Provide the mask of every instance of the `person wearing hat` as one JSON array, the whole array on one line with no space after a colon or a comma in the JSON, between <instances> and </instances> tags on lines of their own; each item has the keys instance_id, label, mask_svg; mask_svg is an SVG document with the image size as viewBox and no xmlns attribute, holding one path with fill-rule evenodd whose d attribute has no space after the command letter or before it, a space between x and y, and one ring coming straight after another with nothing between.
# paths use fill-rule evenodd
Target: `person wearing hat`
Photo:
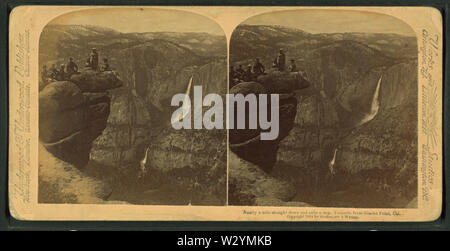
<instances>
[{"instance_id":1,"label":"person wearing hat","mask_svg":"<svg viewBox=\"0 0 450 251\"><path fill-rule=\"evenodd\" d=\"M69 61L66 66L66 68L67 78L71 78L69 77L73 75L73 74L78 73L78 67L76 63L74 61L73 63L73 58L71 57L70 56Z\"/></svg>"},{"instance_id":2,"label":"person wearing hat","mask_svg":"<svg viewBox=\"0 0 450 251\"><path fill-rule=\"evenodd\" d=\"M276 64L278 68L279 71L284 71L285 69L285 62L286 58L284 52L284 50L282 49L280 49L276 59Z\"/></svg>"},{"instance_id":3,"label":"person wearing hat","mask_svg":"<svg viewBox=\"0 0 450 251\"><path fill-rule=\"evenodd\" d=\"M91 66L92 70L98 70L98 54L96 50L96 48L93 48L89 58L90 68Z\"/></svg>"}]
</instances>

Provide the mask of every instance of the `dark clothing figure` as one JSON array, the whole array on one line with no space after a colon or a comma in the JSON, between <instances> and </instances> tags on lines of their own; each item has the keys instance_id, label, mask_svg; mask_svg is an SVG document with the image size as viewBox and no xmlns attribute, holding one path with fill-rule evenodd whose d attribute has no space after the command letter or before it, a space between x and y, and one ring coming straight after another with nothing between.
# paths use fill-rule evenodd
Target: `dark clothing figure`
<instances>
[{"instance_id":1,"label":"dark clothing figure","mask_svg":"<svg viewBox=\"0 0 450 251\"><path fill-rule=\"evenodd\" d=\"M98 70L98 54L96 50L94 49L93 49L90 55L89 60L90 68L91 66L92 70Z\"/></svg>"},{"instance_id":2,"label":"dark clothing figure","mask_svg":"<svg viewBox=\"0 0 450 251\"><path fill-rule=\"evenodd\" d=\"M231 66L230 69L229 74L229 78L230 88L231 88L236 84L237 80L236 75L236 71L235 71L233 66Z\"/></svg>"},{"instance_id":3,"label":"dark clothing figure","mask_svg":"<svg viewBox=\"0 0 450 251\"><path fill-rule=\"evenodd\" d=\"M297 72L297 70L296 65L293 61L290 66L288 68L290 72Z\"/></svg>"},{"instance_id":4,"label":"dark clothing figure","mask_svg":"<svg viewBox=\"0 0 450 251\"><path fill-rule=\"evenodd\" d=\"M236 78L236 71L235 71L233 66L231 66L229 72L229 79L232 80Z\"/></svg>"},{"instance_id":5,"label":"dark clothing figure","mask_svg":"<svg viewBox=\"0 0 450 251\"><path fill-rule=\"evenodd\" d=\"M281 49L276 59L276 64L279 71L284 71L285 69L285 55L283 51Z\"/></svg>"},{"instance_id":6,"label":"dark clothing figure","mask_svg":"<svg viewBox=\"0 0 450 251\"><path fill-rule=\"evenodd\" d=\"M253 81L253 74L251 65L250 64L244 74L243 81L248 82Z\"/></svg>"},{"instance_id":7,"label":"dark clothing figure","mask_svg":"<svg viewBox=\"0 0 450 251\"><path fill-rule=\"evenodd\" d=\"M66 67L67 77L70 78L70 76L76 73L78 73L78 68L77 64L73 62L72 58L71 58L68 63Z\"/></svg>"},{"instance_id":8,"label":"dark clothing figure","mask_svg":"<svg viewBox=\"0 0 450 251\"><path fill-rule=\"evenodd\" d=\"M111 71L111 69L108 63L104 64L103 63L102 70L103 71Z\"/></svg>"},{"instance_id":9,"label":"dark clothing figure","mask_svg":"<svg viewBox=\"0 0 450 251\"><path fill-rule=\"evenodd\" d=\"M278 68L277 63L277 57L275 57L274 61L272 63L272 68Z\"/></svg>"},{"instance_id":10,"label":"dark clothing figure","mask_svg":"<svg viewBox=\"0 0 450 251\"><path fill-rule=\"evenodd\" d=\"M51 68L49 70L49 75L48 75L51 79L55 80L57 76L58 70L57 71L56 66L54 63Z\"/></svg>"},{"instance_id":11,"label":"dark clothing figure","mask_svg":"<svg viewBox=\"0 0 450 251\"><path fill-rule=\"evenodd\" d=\"M85 65L86 68L91 68L90 57L89 57L86 62Z\"/></svg>"},{"instance_id":12,"label":"dark clothing figure","mask_svg":"<svg viewBox=\"0 0 450 251\"><path fill-rule=\"evenodd\" d=\"M103 61L102 69L100 70L105 71L111 71L111 69L108 63L108 60L105 58Z\"/></svg>"},{"instance_id":13,"label":"dark clothing figure","mask_svg":"<svg viewBox=\"0 0 450 251\"><path fill-rule=\"evenodd\" d=\"M60 69L57 73L56 76L56 80L59 81L64 81L66 79L65 66L63 65L61 65Z\"/></svg>"},{"instance_id":14,"label":"dark clothing figure","mask_svg":"<svg viewBox=\"0 0 450 251\"><path fill-rule=\"evenodd\" d=\"M236 78L242 80L244 79L245 73L244 68L243 70L242 65L239 65L239 67L236 71Z\"/></svg>"},{"instance_id":15,"label":"dark clothing figure","mask_svg":"<svg viewBox=\"0 0 450 251\"><path fill-rule=\"evenodd\" d=\"M259 60L257 60L253 66L253 73L257 76L264 74L265 70L264 66L261 64Z\"/></svg>"}]
</instances>

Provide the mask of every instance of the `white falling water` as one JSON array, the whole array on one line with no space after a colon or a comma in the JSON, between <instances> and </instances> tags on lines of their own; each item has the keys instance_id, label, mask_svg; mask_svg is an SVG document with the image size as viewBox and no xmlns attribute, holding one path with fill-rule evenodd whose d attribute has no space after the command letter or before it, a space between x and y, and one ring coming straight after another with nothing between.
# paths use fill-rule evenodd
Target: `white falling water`
<instances>
[{"instance_id":1,"label":"white falling water","mask_svg":"<svg viewBox=\"0 0 450 251\"><path fill-rule=\"evenodd\" d=\"M334 151L334 153L333 157L329 163L329 170L331 174L334 174L335 172L334 168L336 160L336 155L338 150L337 147Z\"/></svg>"},{"instance_id":2,"label":"white falling water","mask_svg":"<svg viewBox=\"0 0 450 251\"><path fill-rule=\"evenodd\" d=\"M191 76L186 91L186 96L184 101L183 102L183 107L182 105L183 113L178 117L180 118L174 118L172 122L173 123L181 120L190 112L191 108L189 100L189 96L193 78L193 76ZM144 157L140 162L140 175L139 173L140 178L144 177L147 171L146 169L146 165L148 157L149 147L147 147L146 150Z\"/></svg>"},{"instance_id":3,"label":"white falling water","mask_svg":"<svg viewBox=\"0 0 450 251\"><path fill-rule=\"evenodd\" d=\"M149 147L147 147L144 158L140 161L140 168L141 174L140 172L140 177L144 177L147 171L146 169L146 165L148 156Z\"/></svg>"},{"instance_id":4,"label":"white falling water","mask_svg":"<svg viewBox=\"0 0 450 251\"><path fill-rule=\"evenodd\" d=\"M381 75L378 81L377 86L373 95L370 110L370 112L364 115L364 116L358 124L357 126L359 126L368 122L372 120L377 114L379 110L380 105L379 98L379 92L381 84L382 78L382 76Z\"/></svg>"},{"instance_id":5,"label":"white falling water","mask_svg":"<svg viewBox=\"0 0 450 251\"><path fill-rule=\"evenodd\" d=\"M172 124L182 120L190 111L191 113L190 99L189 95L190 93L193 76L191 76L186 91L186 96L184 101L183 102L182 111L184 112L177 118L172 118Z\"/></svg>"}]
</instances>

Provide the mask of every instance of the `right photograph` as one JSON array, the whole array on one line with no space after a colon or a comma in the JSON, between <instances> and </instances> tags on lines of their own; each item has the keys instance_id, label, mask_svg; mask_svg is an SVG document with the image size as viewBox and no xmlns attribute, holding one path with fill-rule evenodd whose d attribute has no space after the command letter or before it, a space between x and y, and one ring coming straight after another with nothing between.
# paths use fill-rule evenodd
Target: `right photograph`
<instances>
[{"instance_id":1,"label":"right photograph","mask_svg":"<svg viewBox=\"0 0 450 251\"><path fill-rule=\"evenodd\" d=\"M228 205L234 206L346 207L351 208L417 208L418 180L417 132L418 116L418 51L416 34L409 25L398 19L388 15L371 12L340 10L319 10L309 9L271 12L251 17L235 28L230 39L229 76L229 94L253 94L278 94L278 138L271 140L261 140L262 129L229 129ZM246 109L246 125L260 113L262 108L260 100L258 110Z\"/></svg>"}]
</instances>

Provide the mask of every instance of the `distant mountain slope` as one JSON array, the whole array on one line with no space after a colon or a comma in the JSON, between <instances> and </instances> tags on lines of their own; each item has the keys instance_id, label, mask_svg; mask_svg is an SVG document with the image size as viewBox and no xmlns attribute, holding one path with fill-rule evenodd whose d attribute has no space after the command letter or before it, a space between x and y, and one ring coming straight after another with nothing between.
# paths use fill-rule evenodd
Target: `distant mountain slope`
<instances>
[{"instance_id":1,"label":"distant mountain slope","mask_svg":"<svg viewBox=\"0 0 450 251\"><path fill-rule=\"evenodd\" d=\"M360 43L379 51L389 57L397 59L411 59L417 57L417 42L415 37L408 37L396 34L374 33L345 33L323 34L313 34L297 29L279 26L259 25L239 25L233 32L230 44L230 54L231 62L235 63L258 57L266 59L267 62L271 62L281 48L287 51L288 58L303 58L312 50L341 41L351 41Z\"/></svg>"},{"instance_id":2,"label":"distant mountain slope","mask_svg":"<svg viewBox=\"0 0 450 251\"><path fill-rule=\"evenodd\" d=\"M47 25L41 33L40 42L40 63L47 63L58 58L65 58L79 51L86 58L91 48L95 47L107 50L114 50L126 48L144 43L153 40L161 40L172 43L192 51L192 53L202 57L221 57L226 58L226 41L224 36L213 35L205 33L194 33L190 32L184 33L159 32L137 33L123 33L107 28L97 26L75 25Z\"/></svg>"},{"instance_id":3,"label":"distant mountain slope","mask_svg":"<svg viewBox=\"0 0 450 251\"><path fill-rule=\"evenodd\" d=\"M206 33L197 33L189 32L185 33L169 32L149 32L147 33L130 33L129 36L135 38L140 41L144 41L148 40L159 39L169 41L177 44L185 48L195 51L195 53L201 56L210 57L226 57L226 51L223 49L226 48L226 41L224 36L213 35Z\"/></svg>"}]
</instances>

